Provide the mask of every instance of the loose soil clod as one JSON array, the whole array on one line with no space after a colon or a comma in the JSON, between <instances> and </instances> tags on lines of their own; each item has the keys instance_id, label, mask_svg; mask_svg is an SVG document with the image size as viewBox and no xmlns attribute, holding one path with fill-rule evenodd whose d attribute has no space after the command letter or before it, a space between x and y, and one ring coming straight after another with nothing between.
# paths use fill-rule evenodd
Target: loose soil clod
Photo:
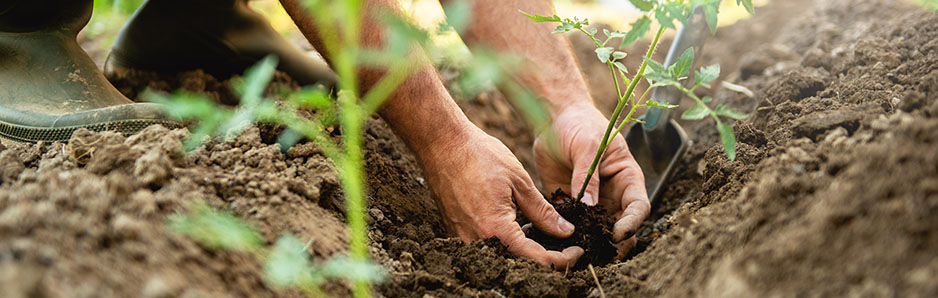
<instances>
[{"instance_id":1,"label":"loose soil clod","mask_svg":"<svg viewBox=\"0 0 938 298\"><path fill-rule=\"evenodd\" d=\"M612 243L612 233L615 221L601 205L589 206L577 200L573 200L569 195L558 189L551 196L550 201L561 216L571 222L575 227L574 234L567 238L555 238L536 228L532 228L528 237L536 241L549 250L561 251L567 247L578 246L584 249L585 253L572 269L577 270L583 270L590 264L597 266L605 265L613 261L617 254L616 248Z\"/></svg>"}]
</instances>

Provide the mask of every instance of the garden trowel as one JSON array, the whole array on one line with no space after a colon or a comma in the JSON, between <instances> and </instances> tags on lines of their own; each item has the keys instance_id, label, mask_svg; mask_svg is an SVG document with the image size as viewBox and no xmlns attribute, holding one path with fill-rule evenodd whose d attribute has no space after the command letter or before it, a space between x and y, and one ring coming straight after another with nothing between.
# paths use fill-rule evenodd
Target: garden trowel
<instances>
[{"instance_id":1,"label":"garden trowel","mask_svg":"<svg viewBox=\"0 0 938 298\"><path fill-rule=\"evenodd\" d=\"M678 161L693 143L679 124L670 117L675 110L651 107L641 119L646 123L633 125L626 135L628 145L644 174L646 190L653 205L664 190L662 186L672 174ZM702 8L698 8L685 26L680 29L672 44L665 62L666 67L671 65L689 48L694 48L695 58L700 56L702 46L710 34ZM654 90L651 98L658 102L674 105L679 105L683 94L675 87L659 87ZM684 84L693 84L692 80L688 79Z\"/></svg>"}]
</instances>

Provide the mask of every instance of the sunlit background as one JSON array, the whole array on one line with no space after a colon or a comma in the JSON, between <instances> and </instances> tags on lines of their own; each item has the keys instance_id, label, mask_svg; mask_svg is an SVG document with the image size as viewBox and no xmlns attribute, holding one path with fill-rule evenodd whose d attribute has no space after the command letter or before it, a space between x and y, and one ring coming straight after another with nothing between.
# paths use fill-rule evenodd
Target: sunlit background
<instances>
[{"instance_id":1,"label":"sunlit background","mask_svg":"<svg viewBox=\"0 0 938 298\"><path fill-rule=\"evenodd\" d=\"M103 64L116 35L122 25L145 0L99 0L95 2L95 10L92 18L79 37L80 43L99 65ZM467 50L457 35L452 32L436 32L437 25L444 20L443 8L437 0L401 0L401 6L418 25L434 33L433 44L440 50L434 51L438 57L430 57L438 64L445 64L457 67L466 60ZM642 14L626 0L581 0L577 1L567 0L554 1L557 10L561 16L588 18L593 24L600 23L623 30ZM305 40L277 0L254 0L249 3L256 11L266 16L274 28L295 44L309 51L313 50ZM728 25L748 16L744 9L737 7L733 1L724 1L724 6L721 10L720 26ZM763 5L770 0L754 0L757 6Z\"/></svg>"}]
</instances>

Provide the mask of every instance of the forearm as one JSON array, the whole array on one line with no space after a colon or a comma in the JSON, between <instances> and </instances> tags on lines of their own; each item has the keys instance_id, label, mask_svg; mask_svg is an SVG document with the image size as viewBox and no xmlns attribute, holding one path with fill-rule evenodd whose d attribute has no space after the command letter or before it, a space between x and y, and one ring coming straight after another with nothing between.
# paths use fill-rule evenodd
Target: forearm
<instances>
[{"instance_id":1,"label":"forearm","mask_svg":"<svg viewBox=\"0 0 938 298\"><path fill-rule=\"evenodd\" d=\"M515 75L519 82L531 90L543 100L552 116L555 116L571 105L593 105L585 79L576 60L569 40L563 35L550 33L556 25L549 23L535 23L521 14L519 10L532 14L551 15L555 13L551 0L471 0L473 6L472 21L461 36L470 48L482 46L494 49L500 52L519 56L525 59L523 69Z\"/></svg>"},{"instance_id":2,"label":"forearm","mask_svg":"<svg viewBox=\"0 0 938 298\"><path fill-rule=\"evenodd\" d=\"M458 142L475 128L457 106L443 85L436 71L427 58L420 53L413 53L407 59L417 64L417 71L403 82L388 98L378 112L411 149L417 154L418 158L427 158L435 148L445 147L447 142ZM379 49L384 47L384 28L377 20L377 11L400 12L397 2L393 0L365 0L363 4L364 17L361 26L360 43L362 48L371 49ZM321 28L311 19L309 14L301 5L299 0L280 0L297 25L318 51L323 54L327 61L332 60L323 42ZM365 92L385 75L386 69L370 67L359 67L357 71L361 91Z\"/></svg>"}]
</instances>

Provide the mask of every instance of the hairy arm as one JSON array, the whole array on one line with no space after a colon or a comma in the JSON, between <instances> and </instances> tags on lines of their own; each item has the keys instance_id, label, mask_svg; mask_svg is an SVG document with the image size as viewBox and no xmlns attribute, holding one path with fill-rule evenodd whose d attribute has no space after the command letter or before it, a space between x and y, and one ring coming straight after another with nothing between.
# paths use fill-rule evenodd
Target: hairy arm
<instances>
[{"instance_id":1,"label":"hairy arm","mask_svg":"<svg viewBox=\"0 0 938 298\"><path fill-rule=\"evenodd\" d=\"M524 58L525 64L515 78L542 99L551 116L551 127L548 133L554 133L554 138L538 137L534 147L537 166L548 192L559 188L574 194L584 182L589 167L602 139L608 121L595 107L587 88L586 80L577 63L571 44L564 34L550 34L556 23L536 23L523 16L520 11L530 14L553 15L555 11L550 0L449 0L445 2L460 1L470 1L472 5L472 21L461 37L471 48L485 47ZM635 239L631 237L650 211L642 173L629 151L624 138L620 135L612 139L597 169L598 175L593 175L582 201L591 205L601 203L618 217L615 229L615 241L624 241L620 247L622 253L634 245Z\"/></svg>"}]
</instances>

